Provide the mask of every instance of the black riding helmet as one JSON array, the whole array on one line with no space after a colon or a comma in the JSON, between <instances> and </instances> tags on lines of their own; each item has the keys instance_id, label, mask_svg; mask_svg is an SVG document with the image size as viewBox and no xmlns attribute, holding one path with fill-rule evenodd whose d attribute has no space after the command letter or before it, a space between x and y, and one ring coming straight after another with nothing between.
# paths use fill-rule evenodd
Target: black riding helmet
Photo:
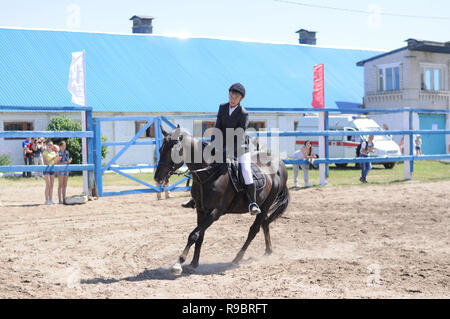
<instances>
[{"instance_id":1,"label":"black riding helmet","mask_svg":"<svg viewBox=\"0 0 450 319\"><path fill-rule=\"evenodd\" d=\"M246 97L245 96L245 89L243 85L239 83L236 83L230 86L229 91L233 91L238 93L241 94L242 98Z\"/></svg>"}]
</instances>

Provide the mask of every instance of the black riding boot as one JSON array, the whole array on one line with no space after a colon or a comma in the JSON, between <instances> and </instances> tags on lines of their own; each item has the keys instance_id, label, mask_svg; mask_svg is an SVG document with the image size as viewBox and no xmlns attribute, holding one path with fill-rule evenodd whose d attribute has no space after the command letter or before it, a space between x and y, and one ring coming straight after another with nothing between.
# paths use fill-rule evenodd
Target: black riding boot
<instances>
[{"instance_id":1,"label":"black riding boot","mask_svg":"<svg viewBox=\"0 0 450 319\"><path fill-rule=\"evenodd\" d=\"M249 211L251 215L256 215L260 213L261 213L261 211L257 203L256 202L256 188L254 183L250 184L245 186L246 193L248 198L250 202L249 207Z\"/></svg>"},{"instance_id":2,"label":"black riding boot","mask_svg":"<svg viewBox=\"0 0 450 319\"><path fill-rule=\"evenodd\" d=\"M184 203L181 204L182 207L187 208L195 208L195 201L192 197L188 202Z\"/></svg>"}]
</instances>

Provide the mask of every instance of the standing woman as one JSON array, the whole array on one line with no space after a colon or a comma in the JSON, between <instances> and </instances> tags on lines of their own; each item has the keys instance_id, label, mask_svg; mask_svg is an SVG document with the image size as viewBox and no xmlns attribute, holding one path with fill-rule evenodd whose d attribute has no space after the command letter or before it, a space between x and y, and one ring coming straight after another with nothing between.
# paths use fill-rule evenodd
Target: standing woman
<instances>
[{"instance_id":1,"label":"standing woman","mask_svg":"<svg viewBox=\"0 0 450 319\"><path fill-rule=\"evenodd\" d=\"M248 127L248 112L239 104L245 96L245 89L243 85L239 83L234 83L229 89L229 102L220 105L215 126L215 128L220 130L222 134L222 146L230 146L226 144L227 138L227 134L234 134L227 139L233 140L234 144L233 149L225 149L226 152L238 159L240 169L244 178L246 194L249 200L249 212L253 215L259 214L261 211L257 203L256 194L256 188L253 179L251 168L251 155L249 149L249 140L245 133ZM211 141L215 140L214 134Z\"/></svg>"},{"instance_id":2,"label":"standing woman","mask_svg":"<svg viewBox=\"0 0 450 319\"><path fill-rule=\"evenodd\" d=\"M59 204L63 204L65 203L66 195L67 184L69 175L69 171L61 171L57 173L58 175L58 194ZM60 159L59 164L70 164L72 160L69 153L66 148L66 142L62 140L59 144L59 150L58 155L59 153Z\"/></svg>"},{"instance_id":3,"label":"standing woman","mask_svg":"<svg viewBox=\"0 0 450 319\"><path fill-rule=\"evenodd\" d=\"M54 178L55 172L51 168L47 167L47 169L43 172L46 186L45 187L45 205L53 205L52 197L53 193ZM59 158L58 154L53 149L53 142L49 139L46 144L46 149L43 153L43 157L44 165L54 165L59 163Z\"/></svg>"},{"instance_id":4,"label":"standing woman","mask_svg":"<svg viewBox=\"0 0 450 319\"><path fill-rule=\"evenodd\" d=\"M304 159L308 160L308 164L302 164L300 165L303 171L304 177L305 187L311 187L311 185L309 182L309 167L311 162L313 161L314 157L311 140L307 140L301 150L303 158Z\"/></svg>"}]
</instances>

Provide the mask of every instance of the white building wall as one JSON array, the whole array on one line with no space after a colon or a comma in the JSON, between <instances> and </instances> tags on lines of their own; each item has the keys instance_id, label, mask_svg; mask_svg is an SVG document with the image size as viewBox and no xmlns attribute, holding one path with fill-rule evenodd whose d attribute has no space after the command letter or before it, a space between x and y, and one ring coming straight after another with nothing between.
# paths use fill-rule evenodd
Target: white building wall
<instances>
[{"instance_id":1,"label":"white building wall","mask_svg":"<svg viewBox=\"0 0 450 319\"><path fill-rule=\"evenodd\" d=\"M117 141L128 141L135 136L135 121L106 121L101 123L101 132L108 142ZM268 130L290 131L294 130L294 120L298 119L298 115L293 114L289 115L270 113L250 113L250 121L264 121ZM46 131L51 117L55 115L54 113L0 113L0 127L3 131L3 122L34 122L34 131ZM130 146L126 152L117 159L116 164L121 165L153 164L155 149L154 145ZM11 151L13 165L23 165L22 147L21 147L23 139L13 140L0 139L0 150ZM295 152L295 137L282 137L279 141L280 154L283 159ZM173 124L178 124L192 134L194 130L194 119L184 119L180 116L184 114L179 114L180 118L172 120ZM93 117L146 116L153 116L156 114L116 113L94 113ZM121 150L123 146L108 146L108 150L106 158L102 162L103 164L107 163ZM81 113L64 113L64 115L74 120L81 121ZM148 141L153 140L150 138L139 138L139 141ZM170 132L171 129L167 125L163 123L163 127ZM215 121L214 117L206 121ZM271 147L269 138L267 147Z\"/></svg>"}]
</instances>

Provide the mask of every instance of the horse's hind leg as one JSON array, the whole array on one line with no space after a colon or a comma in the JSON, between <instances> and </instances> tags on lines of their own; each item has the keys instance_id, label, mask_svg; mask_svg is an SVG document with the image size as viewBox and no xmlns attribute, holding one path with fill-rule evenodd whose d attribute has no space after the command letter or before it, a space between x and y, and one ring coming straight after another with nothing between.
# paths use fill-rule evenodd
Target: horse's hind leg
<instances>
[{"instance_id":1,"label":"horse's hind leg","mask_svg":"<svg viewBox=\"0 0 450 319\"><path fill-rule=\"evenodd\" d=\"M259 231L262 223L263 221L267 216L267 211L263 210L260 214L258 214L254 222L250 228L248 236L246 241L241 249L233 260L232 263L236 265L241 261L247 249L251 242Z\"/></svg>"},{"instance_id":2,"label":"horse's hind leg","mask_svg":"<svg viewBox=\"0 0 450 319\"><path fill-rule=\"evenodd\" d=\"M272 247L270 233L269 227L269 223L266 218L262 223L262 227L264 232L266 249L265 252L266 257L272 253Z\"/></svg>"}]
</instances>

